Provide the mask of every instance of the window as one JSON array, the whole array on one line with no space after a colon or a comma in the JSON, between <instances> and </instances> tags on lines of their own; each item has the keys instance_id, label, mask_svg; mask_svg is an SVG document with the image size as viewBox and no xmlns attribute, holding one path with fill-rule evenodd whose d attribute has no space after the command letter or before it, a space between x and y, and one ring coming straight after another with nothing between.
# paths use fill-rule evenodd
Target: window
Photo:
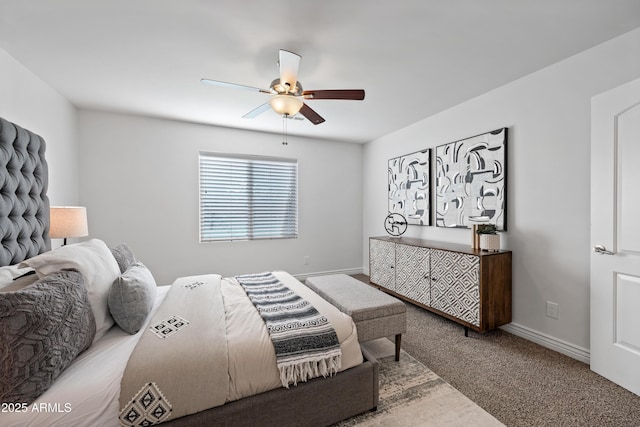
<instances>
[{"instance_id":1,"label":"window","mask_svg":"<svg viewBox=\"0 0 640 427\"><path fill-rule=\"evenodd\" d=\"M283 238L297 238L297 160L264 157L200 153L199 161L200 193L200 241L272 239Z\"/></svg>"}]
</instances>

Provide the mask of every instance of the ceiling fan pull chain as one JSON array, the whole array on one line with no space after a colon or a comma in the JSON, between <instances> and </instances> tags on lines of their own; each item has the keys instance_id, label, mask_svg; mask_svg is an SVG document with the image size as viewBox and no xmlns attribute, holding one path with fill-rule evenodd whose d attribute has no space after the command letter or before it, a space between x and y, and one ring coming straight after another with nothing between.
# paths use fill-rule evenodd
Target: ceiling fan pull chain
<instances>
[{"instance_id":1,"label":"ceiling fan pull chain","mask_svg":"<svg viewBox=\"0 0 640 427\"><path fill-rule=\"evenodd\" d=\"M282 116L283 124L283 140L282 145L288 145L287 138L287 114L285 114Z\"/></svg>"}]
</instances>

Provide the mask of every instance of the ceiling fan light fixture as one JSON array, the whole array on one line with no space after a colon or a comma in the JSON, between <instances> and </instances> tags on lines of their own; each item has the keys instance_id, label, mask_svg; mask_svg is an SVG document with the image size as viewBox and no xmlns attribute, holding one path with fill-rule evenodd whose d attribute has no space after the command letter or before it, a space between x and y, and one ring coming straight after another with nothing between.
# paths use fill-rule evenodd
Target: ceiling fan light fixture
<instances>
[{"instance_id":1,"label":"ceiling fan light fixture","mask_svg":"<svg viewBox=\"0 0 640 427\"><path fill-rule=\"evenodd\" d=\"M276 95L271 98L269 102L274 111L281 115L285 115L292 116L299 112L303 105L303 101L298 98L291 95Z\"/></svg>"}]
</instances>

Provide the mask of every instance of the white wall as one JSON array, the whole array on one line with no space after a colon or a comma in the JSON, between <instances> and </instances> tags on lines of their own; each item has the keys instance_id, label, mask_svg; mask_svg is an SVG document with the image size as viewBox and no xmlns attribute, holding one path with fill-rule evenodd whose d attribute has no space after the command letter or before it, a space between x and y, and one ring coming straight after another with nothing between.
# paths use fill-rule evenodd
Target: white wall
<instances>
[{"instance_id":1,"label":"white wall","mask_svg":"<svg viewBox=\"0 0 640 427\"><path fill-rule=\"evenodd\" d=\"M540 337L549 336L551 340L566 344L578 353L588 354L589 340L590 175L590 97L640 76L640 28L629 33L398 131L366 144L364 151L363 234L363 265L368 269L368 237L385 234L382 224L387 212L387 160L404 154L454 141L502 127L509 127L508 154L508 232L502 234L504 247L513 251L513 323L525 330L531 330ZM470 244L470 231L411 226L405 235L444 241ZM546 300L559 303L559 319L553 319L545 316Z\"/></svg>"},{"instance_id":2,"label":"white wall","mask_svg":"<svg viewBox=\"0 0 640 427\"><path fill-rule=\"evenodd\" d=\"M76 135L76 110L66 99L3 50L0 48L0 117L19 125L43 137L46 143L46 156L49 168L49 187L48 194L52 205L74 205L79 203L78 168L78 149Z\"/></svg>"},{"instance_id":3,"label":"white wall","mask_svg":"<svg viewBox=\"0 0 640 427\"><path fill-rule=\"evenodd\" d=\"M282 146L282 136L173 121L89 111L80 111L78 120L81 145L81 201L87 206L91 236L101 238L111 245L126 242L131 246L138 258L149 266L159 283L168 284L178 276L208 273L227 275L282 269L298 275L335 270L362 271L362 145L289 137L289 146ZM299 159L299 239L230 242L198 243L198 155L201 151L264 155ZM303 256L309 256L309 265L303 265Z\"/></svg>"}]
</instances>

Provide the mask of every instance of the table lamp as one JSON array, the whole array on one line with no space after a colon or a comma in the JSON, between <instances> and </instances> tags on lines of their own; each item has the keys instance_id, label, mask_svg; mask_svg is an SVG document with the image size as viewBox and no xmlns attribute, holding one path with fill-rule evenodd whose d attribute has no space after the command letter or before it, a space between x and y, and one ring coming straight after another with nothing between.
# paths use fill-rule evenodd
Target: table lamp
<instances>
[{"instance_id":1,"label":"table lamp","mask_svg":"<svg viewBox=\"0 0 640 427\"><path fill-rule=\"evenodd\" d=\"M52 206L50 209L50 229L49 234L50 238L64 238L63 246L67 244L67 238L80 237L88 236L88 230L86 208L76 206L62 207Z\"/></svg>"}]
</instances>

